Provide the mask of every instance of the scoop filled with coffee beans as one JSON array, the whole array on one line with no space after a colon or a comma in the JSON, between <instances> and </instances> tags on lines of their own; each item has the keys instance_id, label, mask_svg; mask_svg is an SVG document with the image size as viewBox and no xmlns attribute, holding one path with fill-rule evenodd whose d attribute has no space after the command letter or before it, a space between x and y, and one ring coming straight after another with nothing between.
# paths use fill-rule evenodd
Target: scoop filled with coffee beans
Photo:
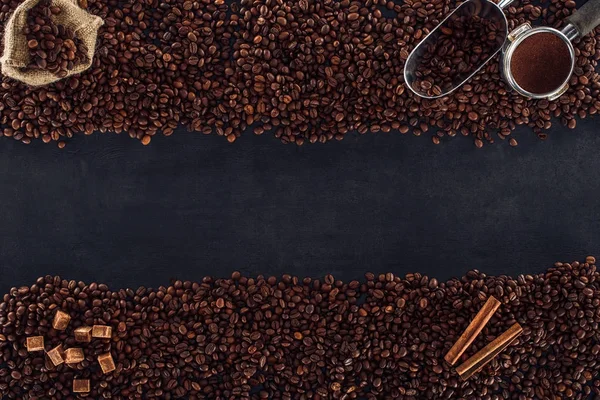
<instances>
[{"instance_id":1,"label":"scoop filled with coffee beans","mask_svg":"<svg viewBox=\"0 0 600 400\"><path fill-rule=\"evenodd\" d=\"M408 88L420 97L431 99L447 96L467 82L493 58L502 48L508 36L508 21L502 9L511 4L513 0L501 0L498 4L487 0L468 0L460 5L449 15L414 48L407 59L404 70L404 79Z\"/></svg>"}]
</instances>

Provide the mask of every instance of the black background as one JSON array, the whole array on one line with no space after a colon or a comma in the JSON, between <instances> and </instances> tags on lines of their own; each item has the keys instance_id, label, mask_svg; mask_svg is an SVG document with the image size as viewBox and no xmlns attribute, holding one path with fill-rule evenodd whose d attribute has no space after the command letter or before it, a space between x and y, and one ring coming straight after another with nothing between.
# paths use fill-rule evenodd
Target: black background
<instances>
[{"instance_id":1,"label":"black background","mask_svg":"<svg viewBox=\"0 0 600 400\"><path fill-rule=\"evenodd\" d=\"M303 146L284 145L272 137L247 134L231 145L220 137L180 132L169 138L156 137L148 148L124 135L102 134L74 139L64 150L39 143L26 146L7 139L0 139L0 292L6 293L11 286L30 285L39 275L58 274L69 279L107 282L112 288L167 285L171 278L198 280L205 275L226 276L236 269L252 275L289 273L315 277L330 273L341 279L360 278L367 271L391 271L397 274L417 271L445 279L476 268L491 274L539 273L557 261L573 261L594 253L600 256L600 172L598 119L581 120L575 131L554 127L545 142L524 128L515 133L520 144L516 149L501 141L478 150L469 138L458 137L436 147L428 137L395 134L350 134L341 142Z\"/></svg>"}]
</instances>

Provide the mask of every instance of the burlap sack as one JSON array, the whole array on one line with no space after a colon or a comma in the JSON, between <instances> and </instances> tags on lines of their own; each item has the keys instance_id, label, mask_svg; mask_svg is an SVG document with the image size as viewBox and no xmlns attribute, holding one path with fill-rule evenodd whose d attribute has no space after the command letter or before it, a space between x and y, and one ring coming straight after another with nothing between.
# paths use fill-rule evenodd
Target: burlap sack
<instances>
[{"instance_id":1,"label":"burlap sack","mask_svg":"<svg viewBox=\"0 0 600 400\"><path fill-rule=\"evenodd\" d=\"M2 74L32 86L40 86L49 84L62 79L52 73L37 69L26 69L30 59L26 36L22 31L27 23L27 15L30 9L37 5L40 0L25 0L15 11L6 24L4 38L4 52L0 62ZM67 76L81 73L90 67L94 56L98 30L104 23L100 17L91 14L79 7L75 1L71 0L52 0L51 4L61 8L62 12L53 17L56 23L72 29L75 33L87 46L88 62L77 65L68 72Z\"/></svg>"}]
</instances>

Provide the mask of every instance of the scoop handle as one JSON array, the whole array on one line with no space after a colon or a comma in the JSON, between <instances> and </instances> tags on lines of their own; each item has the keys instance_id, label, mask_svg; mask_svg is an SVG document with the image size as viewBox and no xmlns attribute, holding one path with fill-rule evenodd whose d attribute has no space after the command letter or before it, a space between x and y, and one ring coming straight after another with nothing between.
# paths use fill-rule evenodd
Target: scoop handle
<instances>
[{"instance_id":1,"label":"scoop handle","mask_svg":"<svg viewBox=\"0 0 600 400\"><path fill-rule=\"evenodd\" d=\"M573 14L566 19L568 23L574 26L581 38L591 32L594 28L600 24L600 0L590 0L580 8Z\"/></svg>"},{"instance_id":2,"label":"scoop handle","mask_svg":"<svg viewBox=\"0 0 600 400\"><path fill-rule=\"evenodd\" d=\"M497 4L497 6L501 9L503 9L509 6L514 0L499 0Z\"/></svg>"}]
</instances>

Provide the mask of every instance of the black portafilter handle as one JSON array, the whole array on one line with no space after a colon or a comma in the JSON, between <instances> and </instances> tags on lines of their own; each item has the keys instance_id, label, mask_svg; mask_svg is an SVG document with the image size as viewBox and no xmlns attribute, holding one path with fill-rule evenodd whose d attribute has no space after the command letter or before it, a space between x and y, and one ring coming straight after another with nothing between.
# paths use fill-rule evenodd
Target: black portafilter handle
<instances>
[{"instance_id":1,"label":"black portafilter handle","mask_svg":"<svg viewBox=\"0 0 600 400\"><path fill-rule=\"evenodd\" d=\"M600 24L600 0L589 0L573 14L566 19L567 22L574 27L577 33L577 37L583 37L590 33L594 28Z\"/></svg>"}]
</instances>

